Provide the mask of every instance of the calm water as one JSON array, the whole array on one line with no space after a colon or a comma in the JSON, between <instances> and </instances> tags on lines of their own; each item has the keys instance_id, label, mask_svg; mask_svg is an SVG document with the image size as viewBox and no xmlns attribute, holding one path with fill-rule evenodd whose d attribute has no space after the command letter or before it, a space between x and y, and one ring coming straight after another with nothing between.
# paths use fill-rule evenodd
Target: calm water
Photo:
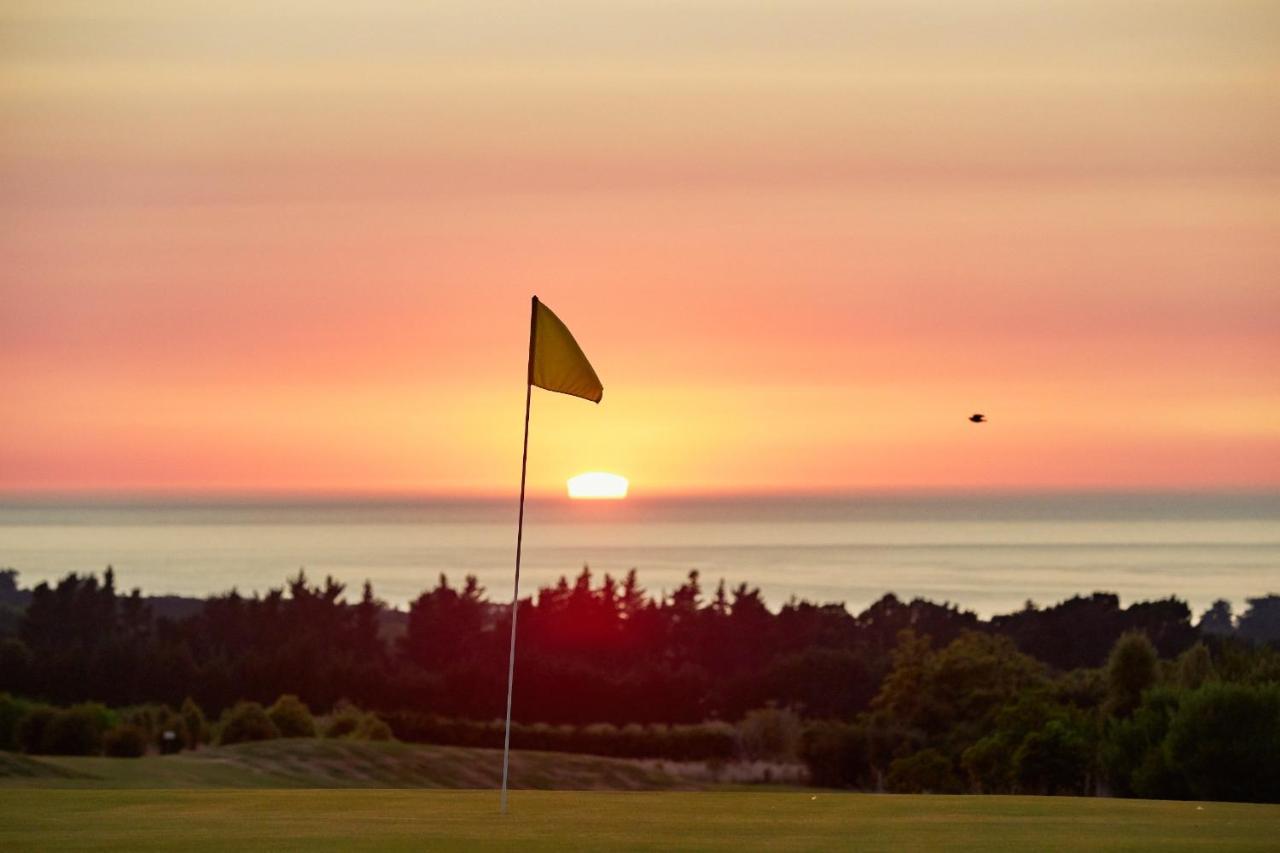
<instances>
[{"instance_id":1,"label":"calm water","mask_svg":"<svg viewBox=\"0 0 1280 853\"><path fill-rule=\"evenodd\" d=\"M843 601L856 612L887 591L959 603L984 615L1016 609L1028 599L1044 604L1096 590L1118 592L1125 602L1174 594L1189 601L1197 614L1219 596L1242 608L1244 597L1280 591L1280 495L955 496L630 500L621 503L542 501L531 503L526 516L523 593L589 563L595 572L620 574L635 566L650 591L670 590L696 567L710 589L719 578L760 586L774 607L793 595L819 601ZM368 577L381 598L401 605L446 572L455 580L474 572L495 600L509 599L515 532L515 502L415 500L272 502L71 502L10 500L0 503L0 567L17 568L25 586L72 571L98 571L112 563L121 587L140 586L147 594L266 590L302 567L315 579L331 574L355 587Z\"/></svg>"}]
</instances>

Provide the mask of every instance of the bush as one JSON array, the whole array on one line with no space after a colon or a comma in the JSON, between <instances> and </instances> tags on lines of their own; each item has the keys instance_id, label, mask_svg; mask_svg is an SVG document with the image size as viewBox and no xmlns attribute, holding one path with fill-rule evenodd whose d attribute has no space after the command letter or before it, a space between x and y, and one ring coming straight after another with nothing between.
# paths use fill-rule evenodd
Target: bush
<instances>
[{"instance_id":1,"label":"bush","mask_svg":"<svg viewBox=\"0 0 1280 853\"><path fill-rule=\"evenodd\" d=\"M32 709L32 703L12 696L7 693L0 693L0 750L7 751L14 751L19 748L18 733L19 724L24 716Z\"/></svg>"},{"instance_id":2,"label":"bush","mask_svg":"<svg viewBox=\"0 0 1280 853\"><path fill-rule=\"evenodd\" d=\"M55 711L44 726L39 753L51 755L72 755L83 756L100 754L102 750L102 737L105 731L115 723L115 715L102 705L95 703L86 703Z\"/></svg>"},{"instance_id":3,"label":"bush","mask_svg":"<svg viewBox=\"0 0 1280 853\"><path fill-rule=\"evenodd\" d=\"M185 718L166 706L156 720L154 735L154 740L161 754L172 754L180 751L186 747L190 739L186 724Z\"/></svg>"},{"instance_id":4,"label":"bush","mask_svg":"<svg viewBox=\"0 0 1280 853\"><path fill-rule=\"evenodd\" d=\"M207 721L202 709L189 695L184 701L179 712L184 721L187 748L193 749L209 740L209 733Z\"/></svg>"},{"instance_id":5,"label":"bush","mask_svg":"<svg viewBox=\"0 0 1280 853\"><path fill-rule=\"evenodd\" d=\"M970 786L975 792L989 794L1010 792L1013 788L1014 770L1012 756L1007 739L998 735L988 735L972 744L963 751L960 759L962 767L967 774Z\"/></svg>"},{"instance_id":6,"label":"bush","mask_svg":"<svg viewBox=\"0 0 1280 853\"><path fill-rule=\"evenodd\" d=\"M800 754L808 769L811 783L822 787L871 787L873 780L870 741L867 731L859 726L833 722L811 724L803 733Z\"/></svg>"},{"instance_id":7,"label":"bush","mask_svg":"<svg viewBox=\"0 0 1280 853\"><path fill-rule=\"evenodd\" d=\"M1171 799L1186 800L1194 798L1184 778L1170 763L1166 749L1162 745L1146 752L1130 777L1131 790L1134 796L1149 799Z\"/></svg>"},{"instance_id":8,"label":"bush","mask_svg":"<svg viewBox=\"0 0 1280 853\"><path fill-rule=\"evenodd\" d=\"M732 759L737 749L735 727L723 722L710 722L701 724L668 726L659 724L644 726L633 724L620 729L610 725L597 725L578 728L567 725L527 724L513 723L511 737L512 748L587 754L601 754L637 758L660 758L676 761L720 761ZM394 711L383 715L396 739L409 742L501 749L503 742L503 722L446 718L414 712ZM327 737L339 724L339 717L334 717L326 730Z\"/></svg>"},{"instance_id":9,"label":"bush","mask_svg":"<svg viewBox=\"0 0 1280 853\"><path fill-rule=\"evenodd\" d=\"M15 740L21 751L30 754L38 754L43 752L45 732L57 712L52 707L44 705L34 705L29 707L25 714L18 722Z\"/></svg>"},{"instance_id":10,"label":"bush","mask_svg":"<svg viewBox=\"0 0 1280 853\"><path fill-rule=\"evenodd\" d=\"M743 756L749 760L795 761L799 755L803 730L803 726L798 716L789 709L764 708L750 711L738 726L739 743Z\"/></svg>"},{"instance_id":11,"label":"bush","mask_svg":"<svg viewBox=\"0 0 1280 853\"><path fill-rule=\"evenodd\" d=\"M724 722L712 721L699 724L682 725L671 727L666 743L659 737L654 737L657 755L649 756L688 761L728 761L735 756L737 733L733 726Z\"/></svg>"},{"instance_id":12,"label":"bush","mask_svg":"<svg viewBox=\"0 0 1280 853\"><path fill-rule=\"evenodd\" d=\"M960 793L963 789L963 784L955 772L949 759L936 749L928 748L919 751L909 756L895 760L890 767L887 782L888 790L897 793Z\"/></svg>"},{"instance_id":13,"label":"bush","mask_svg":"<svg viewBox=\"0 0 1280 853\"><path fill-rule=\"evenodd\" d=\"M149 739L153 737L156 730L158 713L156 705L141 705L121 709L119 712L122 722L142 729Z\"/></svg>"},{"instance_id":14,"label":"bush","mask_svg":"<svg viewBox=\"0 0 1280 853\"><path fill-rule=\"evenodd\" d=\"M102 742L104 754L111 757L128 758L142 757L146 752L148 739L147 732L137 725L126 723L117 726L109 730L103 735Z\"/></svg>"},{"instance_id":15,"label":"bush","mask_svg":"<svg viewBox=\"0 0 1280 853\"><path fill-rule=\"evenodd\" d=\"M340 738L353 736L362 724L364 717L361 711L353 706L345 704L339 704L329 718L323 729L323 735L327 738Z\"/></svg>"},{"instance_id":16,"label":"bush","mask_svg":"<svg viewBox=\"0 0 1280 853\"><path fill-rule=\"evenodd\" d=\"M1066 794L1084 795L1093 754L1090 740L1085 732L1065 720L1051 720L1040 730L1026 735L1013 757L1014 772L1023 793Z\"/></svg>"},{"instance_id":17,"label":"bush","mask_svg":"<svg viewBox=\"0 0 1280 853\"><path fill-rule=\"evenodd\" d=\"M301 737L316 737L316 728L310 710L296 695L287 694L279 697L267 712L268 716L279 732L279 736L284 738Z\"/></svg>"},{"instance_id":18,"label":"bush","mask_svg":"<svg viewBox=\"0 0 1280 853\"><path fill-rule=\"evenodd\" d=\"M219 743L223 745L280 738L280 732L260 703L243 701L224 712L220 722Z\"/></svg>"},{"instance_id":19,"label":"bush","mask_svg":"<svg viewBox=\"0 0 1280 853\"><path fill-rule=\"evenodd\" d=\"M1171 722L1165 747L1170 767L1185 779L1193 795L1202 799L1257 802L1280 802L1280 684L1256 686L1211 683L1185 695Z\"/></svg>"},{"instance_id":20,"label":"bush","mask_svg":"<svg viewBox=\"0 0 1280 853\"><path fill-rule=\"evenodd\" d=\"M617 727L609 723L595 723L583 727L578 730L578 736L581 747L584 752L597 755L616 756L620 750L621 744Z\"/></svg>"},{"instance_id":21,"label":"bush","mask_svg":"<svg viewBox=\"0 0 1280 853\"><path fill-rule=\"evenodd\" d=\"M1107 721L1100 747L1099 756L1113 794L1120 796L1139 796L1151 798L1173 797L1178 795L1178 789L1169 785L1174 779L1159 770L1164 766L1161 753L1171 720L1178 708L1182 693L1168 688L1155 688L1146 693L1140 706L1128 718L1112 718Z\"/></svg>"},{"instance_id":22,"label":"bush","mask_svg":"<svg viewBox=\"0 0 1280 853\"><path fill-rule=\"evenodd\" d=\"M66 710L53 711L43 730L38 752L47 755L94 755L101 752L101 734L97 729L92 718L84 714L71 712Z\"/></svg>"},{"instance_id":23,"label":"bush","mask_svg":"<svg viewBox=\"0 0 1280 853\"><path fill-rule=\"evenodd\" d=\"M391 729L386 722L381 719L375 714L371 712L364 715L358 727L351 737L355 739L373 741L389 741L394 739Z\"/></svg>"},{"instance_id":24,"label":"bush","mask_svg":"<svg viewBox=\"0 0 1280 853\"><path fill-rule=\"evenodd\" d=\"M170 754L178 752L187 745L188 737L185 719L167 705L155 704L148 704L121 710L122 721L141 730L149 742L153 743L162 754Z\"/></svg>"}]
</instances>

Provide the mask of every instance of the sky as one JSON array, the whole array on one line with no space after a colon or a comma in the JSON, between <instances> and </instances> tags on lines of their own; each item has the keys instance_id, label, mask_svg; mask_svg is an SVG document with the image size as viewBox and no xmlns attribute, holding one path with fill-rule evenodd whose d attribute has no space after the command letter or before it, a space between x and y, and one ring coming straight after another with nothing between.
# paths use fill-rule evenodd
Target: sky
<instances>
[{"instance_id":1,"label":"sky","mask_svg":"<svg viewBox=\"0 0 1280 853\"><path fill-rule=\"evenodd\" d=\"M530 489L554 493L579 471L612 470L631 478L632 494L889 489L1276 489L1280 483L1280 8L1275 3L1210 0L1143 2L580 2L10 2L0 7L0 461L0 492L401 492L503 495L518 484L529 301L537 293L572 329L606 386L600 406L535 390L530 445Z\"/></svg>"}]
</instances>

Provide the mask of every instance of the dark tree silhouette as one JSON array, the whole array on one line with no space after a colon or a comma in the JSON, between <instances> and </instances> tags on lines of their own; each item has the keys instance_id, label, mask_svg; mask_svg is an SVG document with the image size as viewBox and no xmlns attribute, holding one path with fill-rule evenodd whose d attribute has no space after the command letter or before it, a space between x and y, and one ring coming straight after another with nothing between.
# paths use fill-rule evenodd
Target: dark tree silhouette
<instances>
[{"instance_id":1,"label":"dark tree silhouette","mask_svg":"<svg viewBox=\"0 0 1280 853\"><path fill-rule=\"evenodd\" d=\"M1240 617L1237 629L1240 636L1255 642L1264 643L1280 643L1280 595L1269 595L1247 599L1248 608Z\"/></svg>"}]
</instances>

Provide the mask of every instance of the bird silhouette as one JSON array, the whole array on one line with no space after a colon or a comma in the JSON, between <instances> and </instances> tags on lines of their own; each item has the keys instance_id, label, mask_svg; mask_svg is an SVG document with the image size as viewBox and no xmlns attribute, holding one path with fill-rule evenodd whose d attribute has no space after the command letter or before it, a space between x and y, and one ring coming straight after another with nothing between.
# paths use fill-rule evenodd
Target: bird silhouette
<instances>
[{"instance_id":1,"label":"bird silhouette","mask_svg":"<svg viewBox=\"0 0 1280 853\"><path fill-rule=\"evenodd\" d=\"M968 418L969 421L973 423L985 423L986 419L985 415L980 413L975 413Z\"/></svg>"}]
</instances>

